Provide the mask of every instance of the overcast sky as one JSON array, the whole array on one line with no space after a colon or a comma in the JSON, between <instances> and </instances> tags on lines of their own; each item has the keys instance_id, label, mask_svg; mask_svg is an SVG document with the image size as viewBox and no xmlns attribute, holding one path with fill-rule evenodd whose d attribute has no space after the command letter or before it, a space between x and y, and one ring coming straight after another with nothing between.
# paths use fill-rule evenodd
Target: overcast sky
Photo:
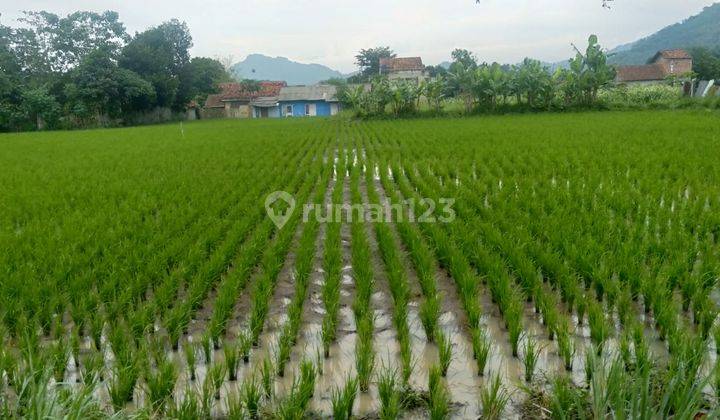
<instances>
[{"instance_id":1,"label":"overcast sky","mask_svg":"<svg viewBox=\"0 0 720 420\"><path fill-rule=\"evenodd\" d=\"M481 60L514 63L527 56L547 61L558 61L571 57L571 42L582 44L590 33L598 34L601 44L609 48L635 40L699 12L716 0L615 0L611 10L601 8L601 0L483 0L478 4L473 0L137 0L25 0L22 5L16 0L0 0L2 23L9 24L20 15L20 10L46 10L61 14L79 10L116 10L131 34L173 18L187 21L194 40L193 55L212 56L234 55L236 62L253 52L286 57L297 61L320 63L345 72L355 71L354 56L360 48L387 45L400 55L420 55L426 64L435 64L448 59L453 48L466 48L476 53Z\"/></svg>"}]
</instances>

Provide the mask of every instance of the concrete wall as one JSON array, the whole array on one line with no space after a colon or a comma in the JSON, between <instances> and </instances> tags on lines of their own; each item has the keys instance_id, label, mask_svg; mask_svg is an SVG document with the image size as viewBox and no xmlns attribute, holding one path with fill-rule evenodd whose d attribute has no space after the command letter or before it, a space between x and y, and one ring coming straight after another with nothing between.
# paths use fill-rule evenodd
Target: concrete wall
<instances>
[{"instance_id":1,"label":"concrete wall","mask_svg":"<svg viewBox=\"0 0 720 420\"><path fill-rule=\"evenodd\" d=\"M226 114L224 108L202 108L200 114L200 119L212 119L225 118Z\"/></svg>"},{"instance_id":2,"label":"concrete wall","mask_svg":"<svg viewBox=\"0 0 720 420\"><path fill-rule=\"evenodd\" d=\"M425 71L399 71L388 74L388 79L392 81L399 80L404 80L408 81L419 82L426 79Z\"/></svg>"},{"instance_id":3,"label":"concrete wall","mask_svg":"<svg viewBox=\"0 0 720 420\"><path fill-rule=\"evenodd\" d=\"M691 59L667 59L661 57L655 62L662 66L666 74L681 75L692 71L692 63L693 63Z\"/></svg>"},{"instance_id":4,"label":"concrete wall","mask_svg":"<svg viewBox=\"0 0 720 420\"><path fill-rule=\"evenodd\" d=\"M667 83L663 80L658 80L656 81L631 81L619 83L622 85L633 86L648 86L662 84L663 84Z\"/></svg>"},{"instance_id":5,"label":"concrete wall","mask_svg":"<svg viewBox=\"0 0 720 420\"><path fill-rule=\"evenodd\" d=\"M227 118L251 118L251 108L247 102L225 102L225 113Z\"/></svg>"},{"instance_id":6,"label":"concrete wall","mask_svg":"<svg viewBox=\"0 0 720 420\"><path fill-rule=\"evenodd\" d=\"M264 107L267 111L267 118L276 118L280 117L280 109L279 105L274 107ZM261 113L263 108L259 107L254 107L253 105L251 113L252 114L252 118L262 118Z\"/></svg>"},{"instance_id":7,"label":"concrete wall","mask_svg":"<svg viewBox=\"0 0 720 420\"><path fill-rule=\"evenodd\" d=\"M336 103L329 103L325 101L285 101L280 103L280 116L285 117L290 116L294 117L317 116L326 116L335 115L338 109ZM333 113L333 104L335 106L335 110Z\"/></svg>"}]
</instances>

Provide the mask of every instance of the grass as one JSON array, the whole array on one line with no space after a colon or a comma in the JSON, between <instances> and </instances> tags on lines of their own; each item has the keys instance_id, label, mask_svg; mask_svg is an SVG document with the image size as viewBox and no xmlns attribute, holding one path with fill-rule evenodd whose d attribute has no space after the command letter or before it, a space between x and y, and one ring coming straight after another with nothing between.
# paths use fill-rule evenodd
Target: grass
<instances>
[{"instance_id":1,"label":"grass","mask_svg":"<svg viewBox=\"0 0 720 420\"><path fill-rule=\"evenodd\" d=\"M445 333L439 333L438 338L439 364L441 374L443 377L447 377L448 370L453 357L453 346L451 337L449 335L445 335Z\"/></svg>"},{"instance_id":2,"label":"grass","mask_svg":"<svg viewBox=\"0 0 720 420\"><path fill-rule=\"evenodd\" d=\"M237 381L237 372L239 367L240 361L240 357L237 344L236 343L226 342L223 348L224 361L228 374L228 380L232 382Z\"/></svg>"},{"instance_id":3,"label":"grass","mask_svg":"<svg viewBox=\"0 0 720 420\"><path fill-rule=\"evenodd\" d=\"M258 418L260 411L260 407L263 390L253 374L249 378L244 381L240 390L241 398L245 409L250 417L251 418Z\"/></svg>"},{"instance_id":4,"label":"grass","mask_svg":"<svg viewBox=\"0 0 720 420\"><path fill-rule=\"evenodd\" d=\"M355 401L358 390L358 379L350 376L345 382L342 388L338 387L333 389L331 394L332 412L333 418L337 420L348 420L352 418Z\"/></svg>"},{"instance_id":5,"label":"grass","mask_svg":"<svg viewBox=\"0 0 720 420\"><path fill-rule=\"evenodd\" d=\"M388 367L382 367L378 374L378 391L380 402L380 410L379 414L381 419L396 419L400 416L401 410L401 394L399 384L399 380L397 371Z\"/></svg>"},{"instance_id":6,"label":"grass","mask_svg":"<svg viewBox=\"0 0 720 420\"><path fill-rule=\"evenodd\" d=\"M496 374L490 378L481 391L480 398L483 418L490 419L498 419L502 418L506 407L510 399L510 395L502 384L499 374Z\"/></svg>"},{"instance_id":7,"label":"grass","mask_svg":"<svg viewBox=\"0 0 720 420\"><path fill-rule=\"evenodd\" d=\"M436 293L426 298L421 304L419 310L419 316L423 326L426 336L428 342L434 342L439 331L439 318L441 309L440 304L440 298Z\"/></svg>"},{"instance_id":8,"label":"grass","mask_svg":"<svg viewBox=\"0 0 720 420\"><path fill-rule=\"evenodd\" d=\"M528 336L525 340L525 345L522 359L525 371L524 374L524 378L527 383L531 383L534 377L541 350L537 345L534 339Z\"/></svg>"},{"instance_id":9,"label":"grass","mask_svg":"<svg viewBox=\"0 0 720 420\"><path fill-rule=\"evenodd\" d=\"M160 415L164 413L166 403L172 399L177 377L177 371L174 363L168 360L164 360L158 365L155 371L151 373L145 378L146 384L146 391L148 402L152 411Z\"/></svg>"},{"instance_id":10,"label":"grass","mask_svg":"<svg viewBox=\"0 0 720 420\"><path fill-rule=\"evenodd\" d=\"M186 342L183 346L183 352L185 356L186 365L188 370L190 374L190 380L195 382L196 378L197 354L197 349L195 344L191 342Z\"/></svg>"},{"instance_id":11,"label":"grass","mask_svg":"<svg viewBox=\"0 0 720 420\"><path fill-rule=\"evenodd\" d=\"M451 360L472 364L486 384L475 392L487 417L501 417L508 402L487 368L492 349L509 349L529 382L537 381L537 343L524 340L530 325L538 325L548 354L557 354L567 370L585 374L586 382L576 387L562 372L548 373L548 385L531 400L558 418L601 418L612 412L623 418L692 418L700 411L713 418L719 399L706 391L719 384L706 353L720 343L715 292L718 285L719 130L715 111L648 111L363 121L339 118L271 121L201 121L186 125L184 138L175 124L123 129L0 135L0 178L5 206L0 206L0 267L0 417L72 418L166 416L181 418L248 415L247 406L258 407L259 416L330 416L309 411L311 397L331 400L328 389L314 386L319 377L337 376L335 349L352 342L351 378L334 392L335 411L352 417L356 393L371 399L378 384L376 279L388 279L390 328L399 345L395 383L382 385L388 416L398 411L393 391L407 396L422 334L413 337L410 319L424 330L424 339L441 350L432 390L415 394L422 417L444 417L455 385L441 379ZM436 223L346 221L350 238L340 223L305 224L297 211L281 230L265 214L264 199L278 189L293 194L299 207L308 202L398 204L404 216L427 209L420 199L434 199L436 219L447 212L440 198L453 198L454 222ZM297 275L274 360L262 358L263 333L278 302L276 288L291 252ZM304 355L318 364L292 360L310 321L321 335ZM460 334L472 344L472 355L451 347L445 318L454 317ZM195 383L177 402L169 399L176 382L195 377ZM249 373L227 395L219 390L239 371ZM295 387L275 390L277 374L293 375ZM317 266L323 267L322 283L311 286L309 273ZM352 269L351 288L341 281L348 261ZM495 337L484 326L498 322L503 334Z\"/></svg>"},{"instance_id":12,"label":"grass","mask_svg":"<svg viewBox=\"0 0 720 420\"><path fill-rule=\"evenodd\" d=\"M475 359L477 367L477 374L484 377L487 364L492 348L490 339L485 331L479 327L472 330L471 336L473 352L473 358Z\"/></svg>"},{"instance_id":13,"label":"grass","mask_svg":"<svg viewBox=\"0 0 720 420\"><path fill-rule=\"evenodd\" d=\"M428 405L430 418L434 420L445 419L449 417L450 410L451 398L446 383L440 378L443 376L441 367L435 366L431 366L428 376L429 380L428 386L429 392Z\"/></svg>"},{"instance_id":14,"label":"grass","mask_svg":"<svg viewBox=\"0 0 720 420\"><path fill-rule=\"evenodd\" d=\"M261 365L260 370L261 383L264 397L267 399L271 399L274 393L274 385L273 381L274 373L274 366L271 359L267 358L264 358Z\"/></svg>"}]
</instances>

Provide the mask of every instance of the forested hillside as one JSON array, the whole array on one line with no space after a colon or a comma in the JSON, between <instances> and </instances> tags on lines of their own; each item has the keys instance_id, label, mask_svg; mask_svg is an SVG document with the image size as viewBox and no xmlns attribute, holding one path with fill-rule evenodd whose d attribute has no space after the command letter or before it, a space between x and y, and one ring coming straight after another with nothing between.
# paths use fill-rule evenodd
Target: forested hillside
<instances>
[{"instance_id":1,"label":"forested hillside","mask_svg":"<svg viewBox=\"0 0 720 420\"><path fill-rule=\"evenodd\" d=\"M614 55L609 59L612 63L625 65L636 64L643 64L659 50L678 48L705 47L713 48L720 45L720 2L706 8L699 14L691 17L682 22L667 27L652 35L628 45L620 46L613 51Z\"/></svg>"}]
</instances>

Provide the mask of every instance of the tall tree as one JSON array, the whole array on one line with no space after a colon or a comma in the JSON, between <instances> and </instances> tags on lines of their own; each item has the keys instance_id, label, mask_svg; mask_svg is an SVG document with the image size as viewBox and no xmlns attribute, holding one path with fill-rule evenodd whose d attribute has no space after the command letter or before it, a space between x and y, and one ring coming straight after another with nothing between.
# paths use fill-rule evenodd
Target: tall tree
<instances>
[{"instance_id":1,"label":"tall tree","mask_svg":"<svg viewBox=\"0 0 720 420\"><path fill-rule=\"evenodd\" d=\"M564 94L567 102L580 102L586 105L592 105L596 100L599 89L610 84L615 77L615 69L607 63L607 55L598 42L597 35L591 35L588 39L588 45L584 52L583 52L573 45L576 51L576 56L570 60L570 64L569 69L562 69L558 71L556 78L561 81Z\"/></svg>"},{"instance_id":2,"label":"tall tree","mask_svg":"<svg viewBox=\"0 0 720 420\"><path fill-rule=\"evenodd\" d=\"M691 49L690 52L693 58L693 70L697 75L698 78L702 80L720 80L720 48L713 50L706 48L700 47Z\"/></svg>"},{"instance_id":3,"label":"tall tree","mask_svg":"<svg viewBox=\"0 0 720 420\"><path fill-rule=\"evenodd\" d=\"M16 50L25 70L34 74L62 73L78 65L85 56L96 49L101 47L116 52L124 45L128 38L124 25L120 21L117 12L108 11L100 13L82 11L73 13L65 17L44 11L25 11L23 17L18 20L25 25L16 31L15 38Z\"/></svg>"},{"instance_id":4,"label":"tall tree","mask_svg":"<svg viewBox=\"0 0 720 420\"><path fill-rule=\"evenodd\" d=\"M182 70L190 61L189 50L192 46L192 41L187 24L174 19L138 34L125 47L122 52L119 61L120 66L133 71L152 83L156 92L157 105L163 107L177 107L176 97L180 83L179 78Z\"/></svg>"},{"instance_id":5,"label":"tall tree","mask_svg":"<svg viewBox=\"0 0 720 420\"><path fill-rule=\"evenodd\" d=\"M362 77L365 81L369 80L372 77L379 74L380 68L380 58L393 58L397 55L388 47L375 47L377 48L362 49L355 57L356 63L360 69Z\"/></svg>"},{"instance_id":6,"label":"tall tree","mask_svg":"<svg viewBox=\"0 0 720 420\"><path fill-rule=\"evenodd\" d=\"M464 49L455 49L451 54L452 62L450 67L450 71L453 71L453 65L462 65L466 69L474 69L478 66L477 59L473 53L468 50Z\"/></svg>"},{"instance_id":7,"label":"tall tree","mask_svg":"<svg viewBox=\"0 0 720 420\"><path fill-rule=\"evenodd\" d=\"M200 57L195 57L186 65L181 70L179 76L179 86L176 101L176 107L180 108L184 106L192 100L203 103L208 94L216 92L218 83L232 81L223 64L215 59Z\"/></svg>"},{"instance_id":8,"label":"tall tree","mask_svg":"<svg viewBox=\"0 0 720 420\"><path fill-rule=\"evenodd\" d=\"M68 103L76 117L83 119L92 119L97 123L101 123L109 118L115 118L128 113L148 108L154 100L155 93L152 85L130 70L118 67L111 52L104 48L100 48L88 55L72 73L72 83L66 84L66 94L68 98Z\"/></svg>"},{"instance_id":9,"label":"tall tree","mask_svg":"<svg viewBox=\"0 0 720 420\"><path fill-rule=\"evenodd\" d=\"M21 92L20 87L22 82L21 67L11 47L13 30L11 28L0 24L0 131L10 129L15 123L19 116L18 107L21 100Z\"/></svg>"}]
</instances>

